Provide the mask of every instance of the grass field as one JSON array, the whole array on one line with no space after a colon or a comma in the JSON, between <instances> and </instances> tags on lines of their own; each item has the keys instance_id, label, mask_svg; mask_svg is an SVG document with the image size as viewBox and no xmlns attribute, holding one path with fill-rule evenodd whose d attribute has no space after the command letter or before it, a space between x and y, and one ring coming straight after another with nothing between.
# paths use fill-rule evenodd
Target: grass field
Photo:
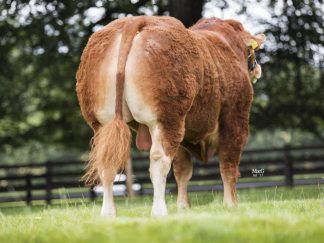
<instances>
[{"instance_id":1,"label":"grass field","mask_svg":"<svg viewBox=\"0 0 324 243\"><path fill-rule=\"evenodd\" d=\"M159 242L293 242L324 242L324 185L297 187L293 189L278 188L247 190L239 190L240 205L234 209L227 209L222 204L222 192L190 193L192 209L184 212L176 212L175 195L167 195L170 214L168 217L160 219L150 218L151 197L137 198L130 202L125 198L117 198L118 218L114 219L104 219L99 217L100 207L100 202L92 203L66 201L62 204L49 207L42 206L7 208L0 208L0 242L56 242L60 243L77 242L127 242L132 243Z\"/></svg>"}]
</instances>

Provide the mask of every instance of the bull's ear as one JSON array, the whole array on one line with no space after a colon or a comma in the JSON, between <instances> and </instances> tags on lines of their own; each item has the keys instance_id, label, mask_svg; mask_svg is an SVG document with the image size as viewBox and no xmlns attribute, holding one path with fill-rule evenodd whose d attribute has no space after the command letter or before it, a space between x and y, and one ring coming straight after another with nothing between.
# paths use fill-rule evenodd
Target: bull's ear
<instances>
[{"instance_id":1,"label":"bull's ear","mask_svg":"<svg viewBox=\"0 0 324 243\"><path fill-rule=\"evenodd\" d=\"M257 34L259 35L255 35L254 38L256 42L257 42L259 47L265 42L266 38L267 37L263 34Z\"/></svg>"},{"instance_id":2,"label":"bull's ear","mask_svg":"<svg viewBox=\"0 0 324 243\"><path fill-rule=\"evenodd\" d=\"M259 35L251 36L253 37L249 39L247 43L247 46L252 47L254 49L259 49L260 47L264 42L266 38L264 34L257 34Z\"/></svg>"}]
</instances>

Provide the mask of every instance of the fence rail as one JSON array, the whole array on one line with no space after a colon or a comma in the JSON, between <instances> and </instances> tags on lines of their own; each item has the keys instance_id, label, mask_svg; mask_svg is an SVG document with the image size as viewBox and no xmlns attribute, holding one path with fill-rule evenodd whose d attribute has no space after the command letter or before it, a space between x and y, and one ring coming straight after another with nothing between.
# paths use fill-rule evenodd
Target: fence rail
<instances>
[{"instance_id":1,"label":"fence rail","mask_svg":"<svg viewBox=\"0 0 324 243\"><path fill-rule=\"evenodd\" d=\"M0 203L21 201L30 204L34 201L41 200L49 204L55 199L74 198L86 198L95 199L98 193L92 188L85 188L80 179L84 171L85 161L67 161L63 162L53 161L48 161L45 163L34 163L19 165L4 165L0 166ZM281 148L252 150L244 151L240 165L241 177L237 186L239 188L284 186L291 187L296 185L320 184L324 183L324 146L313 146L293 147L288 146ZM218 165L218 159L215 157L211 162L204 164L194 160L194 172L188 190L197 191L222 190L222 187ZM149 161L147 156L137 156L133 158L134 189L136 193L141 195L153 193L153 191L148 171ZM125 179L115 181L114 191L122 195L126 193ZM167 193L176 191L176 187L175 180L171 172L168 177Z\"/></svg>"}]
</instances>

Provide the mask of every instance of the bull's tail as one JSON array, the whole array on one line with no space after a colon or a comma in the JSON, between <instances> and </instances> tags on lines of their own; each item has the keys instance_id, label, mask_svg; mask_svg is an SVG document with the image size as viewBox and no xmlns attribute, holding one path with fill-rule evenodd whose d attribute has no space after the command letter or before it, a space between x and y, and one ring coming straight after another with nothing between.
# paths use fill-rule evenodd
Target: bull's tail
<instances>
[{"instance_id":1,"label":"bull's tail","mask_svg":"<svg viewBox=\"0 0 324 243\"><path fill-rule=\"evenodd\" d=\"M130 153L131 132L130 132L129 128L123 119L123 97L125 77L125 68L128 55L135 35L144 26L144 19L138 17L137 19L126 21L123 29L119 52L116 79L116 84L115 117L113 120L105 124L98 129L92 139L90 157L86 173L83 177L88 185L91 185L95 183L100 175L104 172L107 176L116 174L120 170L124 170Z\"/></svg>"}]
</instances>

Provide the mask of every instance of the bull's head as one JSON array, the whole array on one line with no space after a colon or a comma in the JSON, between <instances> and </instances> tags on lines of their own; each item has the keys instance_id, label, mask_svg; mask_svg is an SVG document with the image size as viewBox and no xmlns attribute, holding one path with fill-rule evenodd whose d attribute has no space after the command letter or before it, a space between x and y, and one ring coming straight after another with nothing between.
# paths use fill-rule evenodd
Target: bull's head
<instances>
[{"instance_id":1,"label":"bull's head","mask_svg":"<svg viewBox=\"0 0 324 243\"><path fill-rule=\"evenodd\" d=\"M242 24L238 21L231 19L226 20L222 20L218 18L210 18L208 19L202 19L198 21L195 25L190 28L194 30L197 29L215 30L219 31L223 29L223 34L228 33L225 29L232 28L236 32L236 36L243 40L246 47L247 47L246 54L246 58L248 61L249 74L251 80L258 80L261 76L261 66L256 62L255 55L255 51L257 51L265 40L265 34L253 35L245 30Z\"/></svg>"},{"instance_id":2,"label":"bull's head","mask_svg":"<svg viewBox=\"0 0 324 243\"><path fill-rule=\"evenodd\" d=\"M234 29L244 42L247 48L247 57L250 79L254 82L261 77L261 66L257 63L255 55L255 51L257 51L261 46L264 42L266 38L264 34L253 35L246 31L243 26L240 22L235 20L230 19L228 20L222 21L229 25Z\"/></svg>"},{"instance_id":3,"label":"bull's head","mask_svg":"<svg viewBox=\"0 0 324 243\"><path fill-rule=\"evenodd\" d=\"M261 66L257 63L255 55L255 51L257 51L264 42L266 38L264 34L259 34L254 36L249 33L246 32L246 37L244 38L246 42L246 45L248 49L248 58L247 56L248 62L249 74L252 81L254 82L261 77L262 71Z\"/></svg>"},{"instance_id":4,"label":"bull's head","mask_svg":"<svg viewBox=\"0 0 324 243\"><path fill-rule=\"evenodd\" d=\"M195 25L190 28L194 30L198 29L203 30L209 30L214 31L212 30L220 31L226 35L228 28L230 28L236 32L235 36L244 41L244 45L248 48L244 50L246 54L246 58L248 61L248 66L250 78L252 81L261 78L261 66L256 62L255 53L260 48L262 44L265 40L265 34L253 35L245 30L242 24L238 21L230 19L226 20L222 20L218 18L210 18L208 19L202 19L198 21Z\"/></svg>"}]
</instances>

